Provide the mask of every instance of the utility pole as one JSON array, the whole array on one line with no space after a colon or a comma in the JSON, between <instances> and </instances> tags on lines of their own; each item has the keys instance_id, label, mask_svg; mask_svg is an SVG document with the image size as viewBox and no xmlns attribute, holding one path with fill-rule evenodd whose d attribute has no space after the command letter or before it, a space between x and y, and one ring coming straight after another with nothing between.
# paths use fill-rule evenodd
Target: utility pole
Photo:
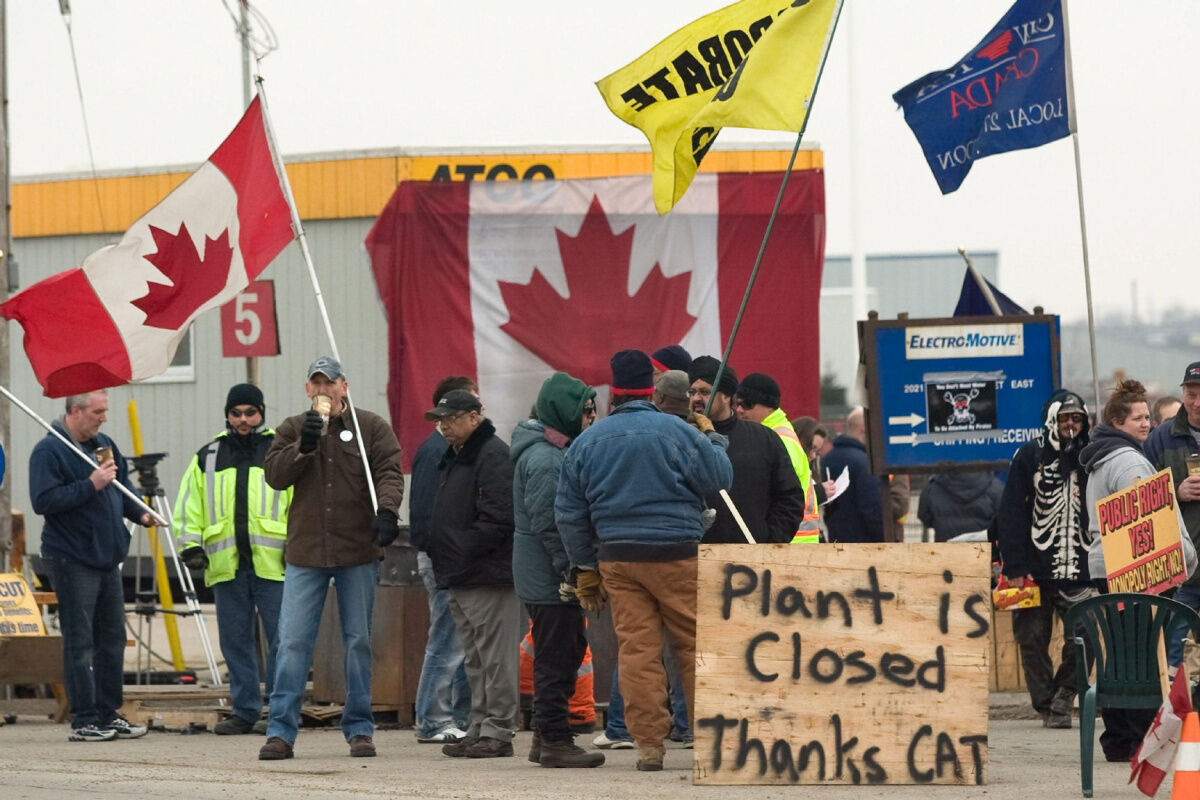
<instances>
[{"instance_id":1,"label":"utility pole","mask_svg":"<svg viewBox=\"0 0 1200 800\"><path fill-rule=\"evenodd\" d=\"M247 7L247 0L239 0L239 30L242 52L243 104L243 109L250 105L252 93L252 77L250 63L249 23ZM247 382L260 387L260 380L258 358L251 356L245 357Z\"/></svg>"},{"instance_id":2,"label":"utility pole","mask_svg":"<svg viewBox=\"0 0 1200 800\"><path fill-rule=\"evenodd\" d=\"M3 200L4 207L0 222L0 303L8 299L8 278L11 253L11 199L9 177L10 171L7 102L6 0L0 0L0 196ZM10 557L12 548L12 518L11 481L4 481L0 486L0 571L11 571ZM0 320L0 385L9 386L11 378L8 324ZM12 462L10 404L0 402L0 445L4 446L7 462Z\"/></svg>"}]
</instances>

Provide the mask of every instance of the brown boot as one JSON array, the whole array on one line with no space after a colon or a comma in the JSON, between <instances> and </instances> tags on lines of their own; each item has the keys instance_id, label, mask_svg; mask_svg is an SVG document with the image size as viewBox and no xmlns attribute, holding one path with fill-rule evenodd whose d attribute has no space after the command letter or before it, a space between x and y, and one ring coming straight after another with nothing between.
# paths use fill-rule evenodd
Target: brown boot
<instances>
[{"instance_id":1,"label":"brown boot","mask_svg":"<svg viewBox=\"0 0 1200 800\"><path fill-rule=\"evenodd\" d=\"M351 757L376 757L376 749L371 736L363 735L355 735L349 742L349 752Z\"/></svg>"},{"instance_id":2,"label":"brown boot","mask_svg":"<svg viewBox=\"0 0 1200 800\"><path fill-rule=\"evenodd\" d=\"M467 756L467 750L479 741L479 736L467 736L455 742L445 744L442 749L443 754L452 757L460 758Z\"/></svg>"},{"instance_id":3,"label":"brown boot","mask_svg":"<svg viewBox=\"0 0 1200 800\"><path fill-rule=\"evenodd\" d=\"M276 760L289 759L293 757L293 746L279 737L270 737L261 748L259 752L259 760Z\"/></svg>"},{"instance_id":4,"label":"brown boot","mask_svg":"<svg viewBox=\"0 0 1200 800\"><path fill-rule=\"evenodd\" d=\"M592 751L587 751L575 745L569 738L564 741L541 741L540 765L544 767L565 768L584 768L597 767L605 763L605 757L603 753Z\"/></svg>"},{"instance_id":5,"label":"brown boot","mask_svg":"<svg viewBox=\"0 0 1200 800\"><path fill-rule=\"evenodd\" d=\"M663 763L665 752L663 744L647 746L639 745L638 750L638 757L635 768L639 771L661 771L663 768Z\"/></svg>"}]
</instances>

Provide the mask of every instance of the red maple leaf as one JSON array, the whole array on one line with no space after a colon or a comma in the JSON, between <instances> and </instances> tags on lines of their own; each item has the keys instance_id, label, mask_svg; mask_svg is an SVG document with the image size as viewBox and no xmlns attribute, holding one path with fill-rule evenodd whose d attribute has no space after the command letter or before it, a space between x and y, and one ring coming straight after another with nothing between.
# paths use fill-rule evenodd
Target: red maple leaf
<instances>
[{"instance_id":1,"label":"red maple leaf","mask_svg":"<svg viewBox=\"0 0 1200 800\"><path fill-rule=\"evenodd\" d=\"M181 223L177 235L151 225L150 231L157 247L156 252L144 257L170 281L170 285L155 283L148 284L148 293L132 303L146 314L145 326L170 330L178 329L197 309L220 292L227 283L233 250L229 243L229 230L224 230L216 240L206 236L204 258L200 257L184 223Z\"/></svg>"},{"instance_id":2,"label":"red maple leaf","mask_svg":"<svg viewBox=\"0 0 1200 800\"><path fill-rule=\"evenodd\" d=\"M571 373L591 386L610 383L609 357L618 350L634 348L649 352L667 344L678 343L696 321L687 311L688 275L666 278L657 262L632 297L627 291L634 226L619 234L614 234L598 198L594 198L577 236L572 237L559 229L556 233L568 288L568 298L561 297L536 267L529 284L499 283L502 298L509 313L509 321L500 328L556 370Z\"/></svg>"}]
</instances>

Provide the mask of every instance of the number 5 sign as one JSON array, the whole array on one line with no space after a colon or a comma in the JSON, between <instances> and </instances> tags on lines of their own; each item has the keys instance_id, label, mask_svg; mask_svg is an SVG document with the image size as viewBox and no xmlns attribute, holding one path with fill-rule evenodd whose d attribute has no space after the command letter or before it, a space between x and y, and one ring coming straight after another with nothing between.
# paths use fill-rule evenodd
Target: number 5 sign
<instances>
[{"instance_id":1,"label":"number 5 sign","mask_svg":"<svg viewBox=\"0 0 1200 800\"><path fill-rule=\"evenodd\" d=\"M231 301L220 307L223 357L255 357L280 355L278 336L273 281L265 280L252 282Z\"/></svg>"}]
</instances>

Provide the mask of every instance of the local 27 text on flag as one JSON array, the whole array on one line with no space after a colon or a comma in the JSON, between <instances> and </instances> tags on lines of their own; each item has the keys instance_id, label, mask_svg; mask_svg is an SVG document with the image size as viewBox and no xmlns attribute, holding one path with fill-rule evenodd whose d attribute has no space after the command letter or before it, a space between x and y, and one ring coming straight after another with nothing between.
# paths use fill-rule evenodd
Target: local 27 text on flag
<instances>
[{"instance_id":1,"label":"local 27 text on flag","mask_svg":"<svg viewBox=\"0 0 1200 800\"><path fill-rule=\"evenodd\" d=\"M905 119L917 138L943 195L957 190L977 159L1005 152L1036 147L1067 136L1074 130L1066 84L1066 30L1060 0L1018 0L1003 18L963 59L948 69L930 73L897 91L892 97L903 109Z\"/></svg>"},{"instance_id":2,"label":"local 27 text on flag","mask_svg":"<svg viewBox=\"0 0 1200 800\"><path fill-rule=\"evenodd\" d=\"M256 97L232 132L206 162L129 228L118 243L90 254L80 267L44 279L0 305L0 314L24 327L24 348L47 397L62 397L150 378L166 370L184 333L196 316L233 298L293 239L291 216L266 135L261 101Z\"/></svg>"},{"instance_id":3,"label":"local 27 text on flag","mask_svg":"<svg viewBox=\"0 0 1200 800\"><path fill-rule=\"evenodd\" d=\"M671 215L659 216L652 203L648 176L554 181L408 182L400 184L365 240L388 322L389 410L407 462L432 429L423 418L438 380L456 374L477 379L486 413L503 437L528 414L543 380L561 370L600 388L610 383L609 359L615 351L632 347L649 352L669 344L682 344L693 356L721 354L733 324L783 176L779 173L733 174L700 174ZM793 172L730 360L740 374L761 370L780 382L783 406L790 415L815 414L818 408L819 374L818 308L824 248L824 183L821 169Z\"/></svg>"}]
</instances>

